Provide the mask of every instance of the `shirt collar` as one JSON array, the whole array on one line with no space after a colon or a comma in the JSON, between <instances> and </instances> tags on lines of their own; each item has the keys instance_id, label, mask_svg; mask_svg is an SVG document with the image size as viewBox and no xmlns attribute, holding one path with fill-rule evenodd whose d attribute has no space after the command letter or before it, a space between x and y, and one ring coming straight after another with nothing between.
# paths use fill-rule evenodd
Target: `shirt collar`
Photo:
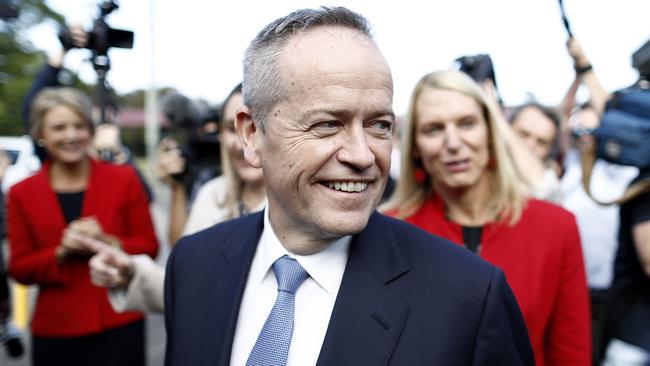
<instances>
[{"instance_id":1,"label":"shirt collar","mask_svg":"<svg viewBox=\"0 0 650 366\"><path fill-rule=\"evenodd\" d=\"M254 279L261 283L270 272L273 264L276 260L285 255L297 260L315 282L326 291L331 294L336 294L340 285L347 261L348 257L348 252L351 239L350 235L341 238L328 245L321 251L308 255L298 255L288 252L277 237L270 223L268 205L264 212L264 228L260 240L256 259L260 261L260 265L256 266L259 270L252 274Z\"/></svg>"}]
</instances>

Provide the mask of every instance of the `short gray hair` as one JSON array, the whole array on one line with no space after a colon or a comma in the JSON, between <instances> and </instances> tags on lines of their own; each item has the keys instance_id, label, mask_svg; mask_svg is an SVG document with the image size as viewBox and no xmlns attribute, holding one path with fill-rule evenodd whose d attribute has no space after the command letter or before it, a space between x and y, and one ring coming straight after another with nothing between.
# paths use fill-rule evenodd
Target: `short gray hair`
<instances>
[{"instance_id":1,"label":"short gray hair","mask_svg":"<svg viewBox=\"0 0 650 366\"><path fill-rule=\"evenodd\" d=\"M322 7L318 9L306 9L298 10L267 25L253 40L246 51L244 59L243 92L244 104L250 108L254 120L264 128L264 123L272 108L279 101L285 90L280 67L278 60L283 47L291 36L299 33L303 33L320 26L336 26L355 30L368 39L372 40L369 24L365 17L344 7Z\"/></svg>"}]
</instances>

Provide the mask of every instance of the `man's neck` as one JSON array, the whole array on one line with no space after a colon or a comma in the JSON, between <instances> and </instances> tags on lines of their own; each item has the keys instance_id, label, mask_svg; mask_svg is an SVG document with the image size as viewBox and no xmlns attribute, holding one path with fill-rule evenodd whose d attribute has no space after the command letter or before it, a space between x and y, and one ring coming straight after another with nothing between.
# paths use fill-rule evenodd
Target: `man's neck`
<instances>
[{"instance_id":1,"label":"man's neck","mask_svg":"<svg viewBox=\"0 0 650 366\"><path fill-rule=\"evenodd\" d=\"M309 232L307 227L296 227L285 224L275 216L273 214L273 210L269 207L267 207L269 218L270 228L283 246L291 253L299 255L309 255L319 252L329 246L329 245L342 237L321 235L323 236L316 239L314 234Z\"/></svg>"}]
</instances>

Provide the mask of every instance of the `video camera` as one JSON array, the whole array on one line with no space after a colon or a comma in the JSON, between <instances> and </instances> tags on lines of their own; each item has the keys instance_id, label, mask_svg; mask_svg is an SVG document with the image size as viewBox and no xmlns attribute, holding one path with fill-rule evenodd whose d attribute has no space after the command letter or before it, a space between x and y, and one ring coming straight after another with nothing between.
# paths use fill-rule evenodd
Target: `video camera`
<instances>
[{"instance_id":1,"label":"video camera","mask_svg":"<svg viewBox=\"0 0 650 366\"><path fill-rule=\"evenodd\" d=\"M182 143L181 152L186 162L185 170L172 177L178 181L184 182L188 185L202 175L208 174L212 177L221 173L220 144L218 138L218 127L211 129L206 128L208 123L218 123L220 116L220 111L192 100L177 92L171 92L162 97L162 113L169 122L172 138Z\"/></svg>"},{"instance_id":2,"label":"video camera","mask_svg":"<svg viewBox=\"0 0 650 366\"><path fill-rule=\"evenodd\" d=\"M100 125L107 122L106 114L107 96L107 92L110 88L107 84L106 75L110 69L110 60L108 56L108 50L112 47L131 49L133 46L134 33L130 31L110 28L105 19L108 15L119 7L116 1L112 0L106 0L99 5L99 15L94 21L91 31L87 32L88 38L87 43L83 47L92 51L92 60L93 66L97 74L97 93L100 110ZM75 47L69 29L65 28L59 32L59 39L66 50Z\"/></svg>"},{"instance_id":3,"label":"video camera","mask_svg":"<svg viewBox=\"0 0 650 366\"><path fill-rule=\"evenodd\" d=\"M640 75L641 79L650 80L650 40L649 40L632 55L632 66L637 69Z\"/></svg>"},{"instance_id":4,"label":"video camera","mask_svg":"<svg viewBox=\"0 0 650 366\"><path fill-rule=\"evenodd\" d=\"M119 8L118 2L111 0L107 0L99 5L99 16L94 20L92 29L88 32L88 42L83 47L88 49L99 55L107 55L108 50L112 47L129 49L133 47L134 33L131 31L111 28L107 23L105 19L110 13ZM75 47L70 32L67 28L62 28L59 33L59 38L62 44L65 49L70 49Z\"/></svg>"},{"instance_id":5,"label":"video camera","mask_svg":"<svg viewBox=\"0 0 650 366\"><path fill-rule=\"evenodd\" d=\"M466 73L474 80L479 83L481 83L487 80L492 80L495 87L497 86L493 64L490 56L486 54L477 54L479 55L462 56L456 59L456 64L459 70Z\"/></svg>"}]
</instances>

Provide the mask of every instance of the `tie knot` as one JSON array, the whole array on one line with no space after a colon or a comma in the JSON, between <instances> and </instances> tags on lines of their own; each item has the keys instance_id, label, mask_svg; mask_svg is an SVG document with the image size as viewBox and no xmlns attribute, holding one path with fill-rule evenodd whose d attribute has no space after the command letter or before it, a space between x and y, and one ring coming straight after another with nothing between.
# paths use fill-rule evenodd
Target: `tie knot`
<instances>
[{"instance_id":1,"label":"tie knot","mask_svg":"<svg viewBox=\"0 0 650 366\"><path fill-rule=\"evenodd\" d=\"M308 274L300 264L295 260L285 255L277 260L273 265L273 269L275 274L278 285L278 291L283 291L291 293L295 293L303 281L307 278Z\"/></svg>"}]
</instances>

